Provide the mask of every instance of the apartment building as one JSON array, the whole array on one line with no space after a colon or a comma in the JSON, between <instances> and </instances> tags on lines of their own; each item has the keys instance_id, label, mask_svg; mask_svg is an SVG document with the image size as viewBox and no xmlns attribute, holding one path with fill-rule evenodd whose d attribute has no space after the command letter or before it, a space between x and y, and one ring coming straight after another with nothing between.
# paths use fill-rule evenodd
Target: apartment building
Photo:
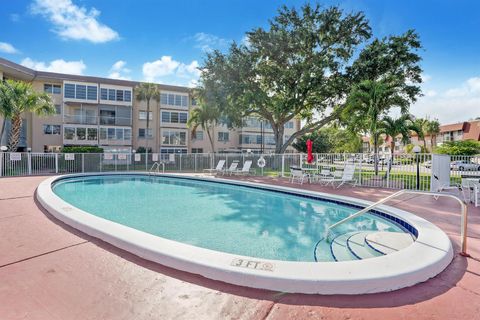
<instances>
[{"instance_id":1,"label":"apartment building","mask_svg":"<svg viewBox=\"0 0 480 320\"><path fill-rule=\"evenodd\" d=\"M200 127L193 138L187 124L190 110L197 106L189 88L159 84L160 100L150 102L150 111L148 115L146 101L135 100L135 88L140 82L87 76L53 73L33 70L4 59L0 58L0 79L12 79L30 82L35 90L46 92L51 95L56 108L56 115L41 117L25 113L19 149L24 150L30 149L34 152L56 152L63 146L100 146L107 152L130 152L141 147L147 147L156 153L164 154L193 152L197 153L212 152L207 135ZM242 152L248 150L255 152L269 152L274 150L273 132L267 122L251 117L245 119L245 127L233 130L229 129L223 121L212 131L215 152ZM285 125L285 139L300 128L300 120L293 120ZM6 145L10 126L7 120L5 133L0 139L0 145ZM147 131L147 117L150 125Z\"/></svg>"}]
</instances>

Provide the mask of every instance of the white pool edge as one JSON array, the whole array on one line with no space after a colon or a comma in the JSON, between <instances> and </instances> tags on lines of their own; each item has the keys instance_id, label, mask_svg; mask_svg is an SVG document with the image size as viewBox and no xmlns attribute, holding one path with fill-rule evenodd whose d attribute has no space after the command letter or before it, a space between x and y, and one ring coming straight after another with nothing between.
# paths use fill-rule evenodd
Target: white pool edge
<instances>
[{"instance_id":1,"label":"white pool edge","mask_svg":"<svg viewBox=\"0 0 480 320\"><path fill-rule=\"evenodd\" d=\"M323 294L359 294L385 292L411 286L429 279L443 271L453 259L453 248L447 235L433 224L411 213L388 206L379 206L378 210L397 217L407 222L418 230L418 237L414 244L393 254L365 260L334 262L300 262L271 260L248 257L201 248L152 235L96 216L74 207L63 200L52 192L52 185L58 178L100 175L145 175L145 173L126 173L108 173L76 174L51 177L40 183L37 189L36 196L41 205L51 214L61 221L87 234L148 260L173 268L232 284L255 288L294 293ZM371 202L354 198L292 188L225 179L194 176L198 180L222 182L244 186L251 186L298 194L303 194L350 203L367 207ZM253 269L252 266L268 266L273 265L273 271ZM169 177L188 178L184 175L164 174ZM231 265L233 261L239 262L241 258L242 266Z\"/></svg>"}]
</instances>

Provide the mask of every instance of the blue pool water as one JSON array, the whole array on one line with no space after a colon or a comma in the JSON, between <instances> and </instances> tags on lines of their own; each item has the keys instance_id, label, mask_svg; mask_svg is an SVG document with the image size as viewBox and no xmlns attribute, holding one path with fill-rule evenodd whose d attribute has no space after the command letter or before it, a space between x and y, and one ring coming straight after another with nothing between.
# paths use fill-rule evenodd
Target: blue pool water
<instances>
[{"instance_id":1,"label":"blue pool water","mask_svg":"<svg viewBox=\"0 0 480 320\"><path fill-rule=\"evenodd\" d=\"M296 261L314 261L314 249L316 244L325 234L327 227L359 210L346 205L260 189L206 181L168 177L123 175L64 178L55 184L53 190L59 197L74 206L97 216L161 237L213 250L254 257L270 259ZM352 220L340 227L340 232L363 230L403 232L400 226L388 220L373 214L368 214ZM318 261L332 261L329 247L326 243L321 243L317 251Z\"/></svg>"}]
</instances>

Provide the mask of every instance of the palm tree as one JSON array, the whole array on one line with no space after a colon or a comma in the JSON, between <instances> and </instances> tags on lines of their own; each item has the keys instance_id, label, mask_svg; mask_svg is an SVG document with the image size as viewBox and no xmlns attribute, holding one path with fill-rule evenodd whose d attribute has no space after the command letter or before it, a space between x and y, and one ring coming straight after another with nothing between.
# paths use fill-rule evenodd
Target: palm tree
<instances>
[{"instance_id":1,"label":"palm tree","mask_svg":"<svg viewBox=\"0 0 480 320\"><path fill-rule=\"evenodd\" d=\"M408 98L403 95L399 92L398 87L395 82L388 79L381 80L365 80L354 86L347 100L348 107L345 110L344 118L348 119L347 121L355 127L365 130L369 133L373 140L374 151L375 175L378 175L378 151L380 134L382 133L381 126L381 119L394 107L399 107L402 115L408 113L409 102Z\"/></svg>"},{"instance_id":2,"label":"palm tree","mask_svg":"<svg viewBox=\"0 0 480 320\"><path fill-rule=\"evenodd\" d=\"M149 137L150 107L150 103L152 99L159 103L160 99L160 93L157 85L152 83L142 83L135 88L136 95L136 99L140 101L145 101L147 106L146 129L145 137L146 141L146 148L145 146L146 153L146 157L148 160L148 147Z\"/></svg>"},{"instance_id":3,"label":"palm tree","mask_svg":"<svg viewBox=\"0 0 480 320\"><path fill-rule=\"evenodd\" d=\"M382 119L380 127L381 127L380 131L385 134L391 138L390 145L390 149L392 157L394 153L395 147L395 139L398 135L402 135L402 142L406 144L409 140L411 131L415 131L418 135L419 129L412 119L411 115L405 114L395 119L389 116L386 116Z\"/></svg>"},{"instance_id":4,"label":"palm tree","mask_svg":"<svg viewBox=\"0 0 480 320\"><path fill-rule=\"evenodd\" d=\"M12 99L11 96L13 91L9 84L5 81L1 81L0 84L0 114L3 118L2 128L0 132L0 143L1 141L5 131L7 121L10 117L12 108L11 103Z\"/></svg>"},{"instance_id":5,"label":"palm tree","mask_svg":"<svg viewBox=\"0 0 480 320\"><path fill-rule=\"evenodd\" d=\"M213 135L214 137L214 129L219 120L221 116L219 109L211 105L204 103L200 99L198 107L192 110L187 124L191 129L191 133L192 137L194 137L199 126L206 132L210 142L211 146L212 153L215 153Z\"/></svg>"},{"instance_id":6,"label":"palm tree","mask_svg":"<svg viewBox=\"0 0 480 320\"><path fill-rule=\"evenodd\" d=\"M17 147L20 139L21 130L23 122L22 115L27 112L30 112L40 116L55 114L55 107L49 95L45 93L39 93L34 91L31 84L19 81L8 80L0 85L2 109L7 111L3 114L10 118L12 124L9 136L9 149L13 152L17 151Z\"/></svg>"},{"instance_id":7,"label":"palm tree","mask_svg":"<svg viewBox=\"0 0 480 320\"><path fill-rule=\"evenodd\" d=\"M429 120L425 118L418 118L414 120L414 124L415 124L417 130L416 132L418 136L419 140L423 140L424 148L424 149L427 153L427 146L425 136L427 131L427 127L429 122Z\"/></svg>"},{"instance_id":8,"label":"palm tree","mask_svg":"<svg viewBox=\"0 0 480 320\"><path fill-rule=\"evenodd\" d=\"M433 150L436 145L436 138L437 136L440 132L440 124L438 120L436 119L432 120L431 120L427 123L425 131L426 131L426 134L430 136L430 139L432 151L433 153Z\"/></svg>"}]
</instances>

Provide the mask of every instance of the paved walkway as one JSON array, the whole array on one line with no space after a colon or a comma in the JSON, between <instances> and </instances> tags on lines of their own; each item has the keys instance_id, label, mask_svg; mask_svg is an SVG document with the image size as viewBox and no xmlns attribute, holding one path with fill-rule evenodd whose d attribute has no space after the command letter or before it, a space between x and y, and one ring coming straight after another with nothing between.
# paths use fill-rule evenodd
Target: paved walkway
<instances>
[{"instance_id":1,"label":"paved walkway","mask_svg":"<svg viewBox=\"0 0 480 320\"><path fill-rule=\"evenodd\" d=\"M0 178L0 320L21 319L217 319L380 319L480 319L480 209L469 207L469 251L472 257L467 259L457 254L449 267L437 277L419 285L389 293L354 296L329 296L289 294L237 287L175 270L146 261L68 227L44 212L34 200L35 187L46 177ZM397 206L415 213L435 223L449 235L457 253L459 246L459 211L455 203L447 199L432 200L423 196L409 202L395 201ZM391 190L347 187L339 190L306 184L298 187L342 194L374 201L391 193ZM285 179L263 178L248 178L257 182L291 186Z\"/></svg>"}]
</instances>

